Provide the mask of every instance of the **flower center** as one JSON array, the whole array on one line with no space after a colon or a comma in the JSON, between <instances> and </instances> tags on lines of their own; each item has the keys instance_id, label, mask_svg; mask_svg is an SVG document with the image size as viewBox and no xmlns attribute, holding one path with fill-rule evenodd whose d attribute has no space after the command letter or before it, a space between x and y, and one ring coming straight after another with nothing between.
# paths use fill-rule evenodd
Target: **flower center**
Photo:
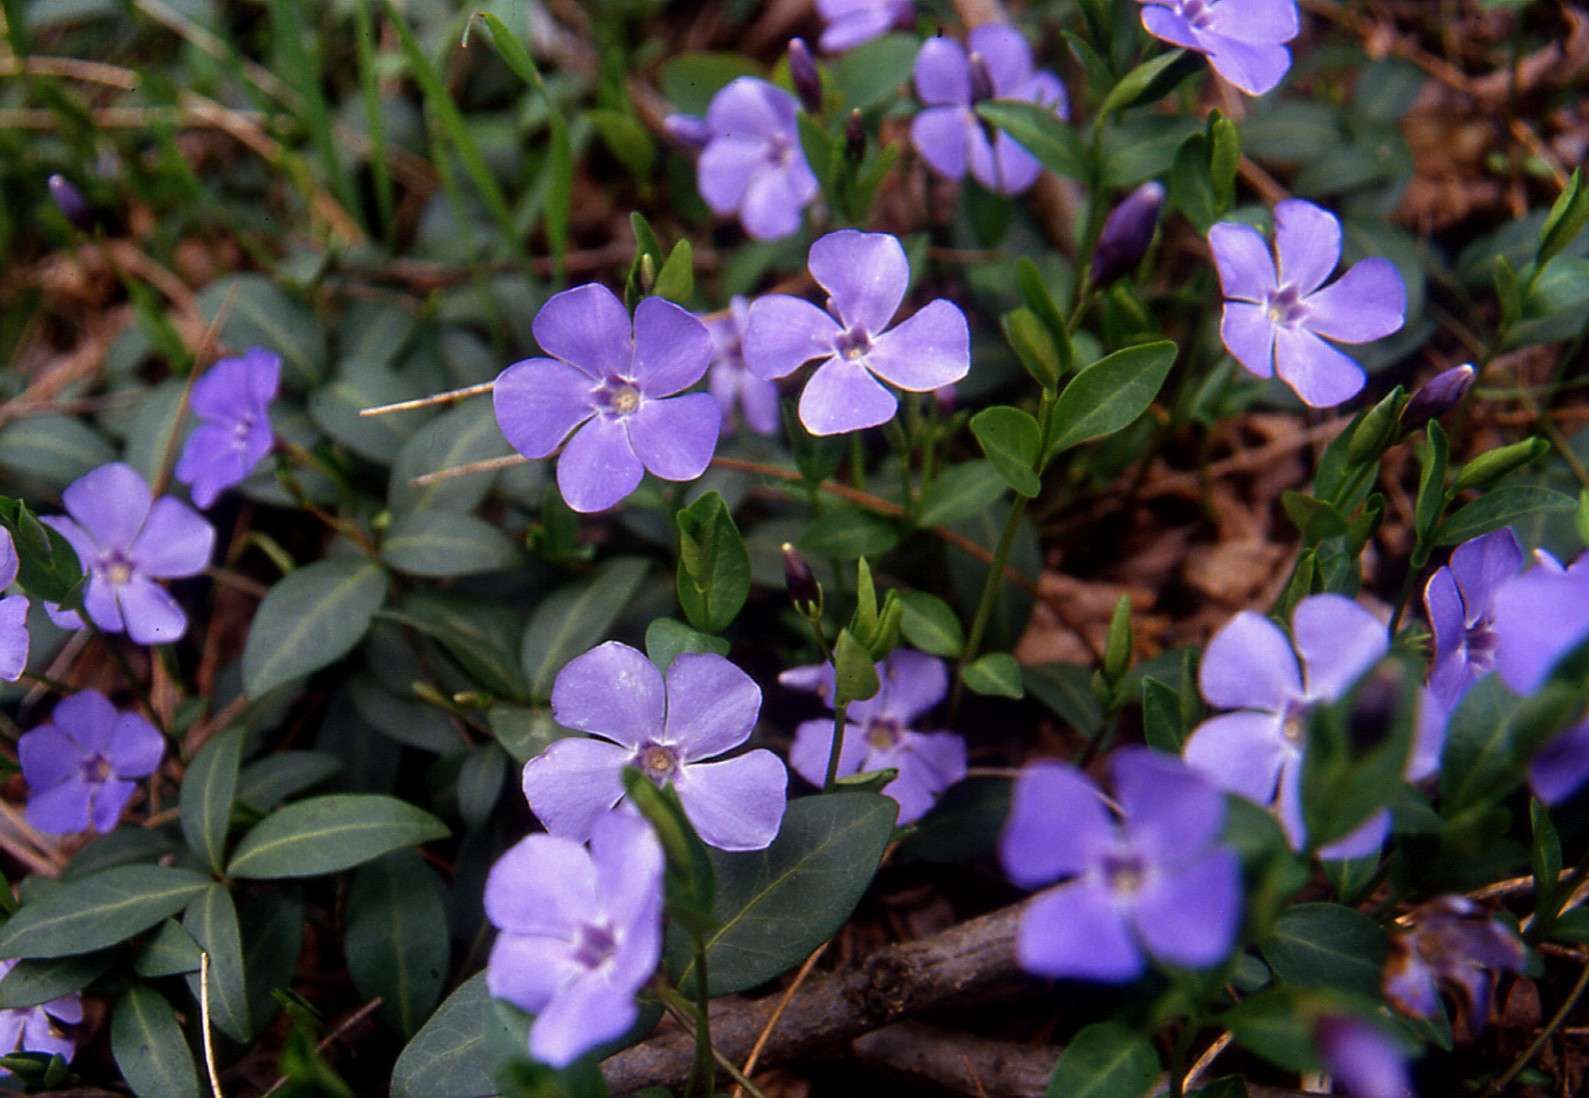
<instances>
[{"instance_id":1,"label":"flower center","mask_svg":"<svg viewBox=\"0 0 1589 1098\"><path fill-rule=\"evenodd\" d=\"M873 748L879 750L887 750L895 748L903 741L903 730L898 721L887 718L876 718L869 723L866 734L867 743Z\"/></svg>"},{"instance_id":2,"label":"flower center","mask_svg":"<svg viewBox=\"0 0 1589 1098\"><path fill-rule=\"evenodd\" d=\"M1287 746L1299 751L1305 746L1308 729L1308 707L1297 701L1292 701L1287 704L1281 727L1282 738Z\"/></svg>"},{"instance_id":3,"label":"flower center","mask_svg":"<svg viewBox=\"0 0 1589 1098\"><path fill-rule=\"evenodd\" d=\"M233 428L233 434L239 443L246 442L251 432L255 421L253 415L244 415L235 422Z\"/></svg>"},{"instance_id":4,"label":"flower center","mask_svg":"<svg viewBox=\"0 0 1589 1098\"><path fill-rule=\"evenodd\" d=\"M1140 892L1146 880L1146 867L1140 856L1130 851L1118 851L1105 856L1103 860L1103 876L1111 892L1119 899L1131 899Z\"/></svg>"},{"instance_id":5,"label":"flower center","mask_svg":"<svg viewBox=\"0 0 1589 1098\"><path fill-rule=\"evenodd\" d=\"M1268 294L1265 305L1267 316L1272 322L1289 328L1298 325L1309 313L1301 299L1301 295L1295 286L1288 285L1277 288Z\"/></svg>"},{"instance_id":6,"label":"flower center","mask_svg":"<svg viewBox=\"0 0 1589 1098\"><path fill-rule=\"evenodd\" d=\"M834 348L846 361L857 361L871 349L872 343L869 335L863 328L856 326L840 333L834 338Z\"/></svg>"},{"instance_id":7,"label":"flower center","mask_svg":"<svg viewBox=\"0 0 1589 1098\"><path fill-rule=\"evenodd\" d=\"M674 774L678 766L678 755L673 749L659 744L651 743L640 749L636 760L643 773L655 783L660 785Z\"/></svg>"},{"instance_id":8,"label":"flower center","mask_svg":"<svg viewBox=\"0 0 1589 1098\"><path fill-rule=\"evenodd\" d=\"M1468 664L1477 674L1483 674L1494 667L1497 639L1488 617L1482 617L1466 630L1465 643Z\"/></svg>"},{"instance_id":9,"label":"flower center","mask_svg":"<svg viewBox=\"0 0 1589 1098\"><path fill-rule=\"evenodd\" d=\"M1213 18L1210 11L1214 0L1181 0L1178 14L1196 29L1206 29Z\"/></svg>"},{"instance_id":10,"label":"flower center","mask_svg":"<svg viewBox=\"0 0 1589 1098\"><path fill-rule=\"evenodd\" d=\"M575 946L573 956L577 963L589 969L595 969L608 960L616 951L617 944L615 936L609 926L604 924L583 923L577 928Z\"/></svg>"},{"instance_id":11,"label":"flower center","mask_svg":"<svg viewBox=\"0 0 1589 1098\"><path fill-rule=\"evenodd\" d=\"M93 784L105 783L110 777L112 772L109 761L103 756L96 753L82 762L81 767L82 781Z\"/></svg>"},{"instance_id":12,"label":"flower center","mask_svg":"<svg viewBox=\"0 0 1589 1098\"><path fill-rule=\"evenodd\" d=\"M604 383L597 393L597 403L611 415L622 417L630 416L637 411L641 403L641 393L633 383L625 379L613 379Z\"/></svg>"},{"instance_id":13,"label":"flower center","mask_svg":"<svg viewBox=\"0 0 1589 1098\"><path fill-rule=\"evenodd\" d=\"M113 552L103 557L101 563L101 567L106 580L111 584L118 587L127 584L133 576L133 568L130 562L118 552Z\"/></svg>"}]
</instances>

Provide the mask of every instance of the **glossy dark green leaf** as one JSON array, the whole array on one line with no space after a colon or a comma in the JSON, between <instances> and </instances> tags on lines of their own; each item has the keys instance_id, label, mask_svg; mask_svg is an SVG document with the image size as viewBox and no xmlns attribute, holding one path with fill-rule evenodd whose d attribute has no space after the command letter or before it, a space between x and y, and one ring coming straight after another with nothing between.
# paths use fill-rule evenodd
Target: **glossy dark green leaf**
<instances>
[{"instance_id":1,"label":"glossy dark green leaf","mask_svg":"<svg viewBox=\"0 0 1589 1098\"><path fill-rule=\"evenodd\" d=\"M116 453L100 434L79 419L65 416L35 416L13 421L0 430L0 472L6 473L8 482L58 491L94 468L116 459Z\"/></svg>"},{"instance_id":2,"label":"glossy dark green leaf","mask_svg":"<svg viewBox=\"0 0 1589 1098\"><path fill-rule=\"evenodd\" d=\"M183 778L179 801L182 829L189 848L214 872L219 873L224 865L225 844L237 786L244 735L243 728L235 728L213 736L191 761Z\"/></svg>"},{"instance_id":3,"label":"glossy dark green leaf","mask_svg":"<svg viewBox=\"0 0 1589 1098\"><path fill-rule=\"evenodd\" d=\"M180 910L212 882L207 876L184 869L159 866L134 865L114 867L78 880L62 883L36 902L26 903L0 930L0 957L51 958L92 952L125 940Z\"/></svg>"},{"instance_id":4,"label":"glossy dark green leaf","mask_svg":"<svg viewBox=\"0 0 1589 1098\"><path fill-rule=\"evenodd\" d=\"M414 576L442 578L508 570L522 563L522 554L512 540L496 526L470 515L422 509L402 516L390 527L381 543L381 560L396 570Z\"/></svg>"},{"instance_id":5,"label":"glossy dark green leaf","mask_svg":"<svg viewBox=\"0 0 1589 1098\"><path fill-rule=\"evenodd\" d=\"M391 1098L432 1098L444 1094L456 1098L494 1098L499 1092L494 1076L494 1063L485 1055L487 1038L486 1016L491 1004L484 970L467 979L447 998L401 1052L391 1072Z\"/></svg>"},{"instance_id":6,"label":"glossy dark green leaf","mask_svg":"<svg viewBox=\"0 0 1589 1098\"><path fill-rule=\"evenodd\" d=\"M1036 420L1022 410L1007 406L996 406L982 410L971 418L970 426L988 460L1011 488L1026 498L1034 498L1041 490L1041 483L1034 469L1040 457L1041 430Z\"/></svg>"},{"instance_id":7,"label":"glossy dark green leaf","mask_svg":"<svg viewBox=\"0 0 1589 1098\"><path fill-rule=\"evenodd\" d=\"M1155 678L1144 676L1141 685L1144 737L1149 746L1179 756L1186 735L1180 714L1181 704L1178 692Z\"/></svg>"},{"instance_id":8,"label":"glossy dark green leaf","mask_svg":"<svg viewBox=\"0 0 1589 1098\"><path fill-rule=\"evenodd\" d=\"M987 653L965 667L961 674L966 687L979 694L1018 699L1025 695L1021 666L1010 653Z\"/></svg>"},{"instance_id":9,"label":"glossy dark green leaf","mask_svg":"<svg viewBox=\"0 0 1589 1098\"><path fill-rule=\"evenodd\" d=\"M1109 355L1079 372L1063 390L1053 409L1049 448L1050 456L1090 440L1112 434L1128 426L1147 410L1162 387L1176 356L1177 346L1167 340L1125 348Z\"/></svg>"},{"instance_id":10,"label":"glossy dark green leaf","mask_svg":"<svg viewBox=\"0 0 1589 1098\"><path fill-rule=\"evenodd\" d=\"M417 485L412 480L423 475L506 455L512 452L498 428L490 399L477 397L431 419L409 437L393 462L388 484L388 505L396 515L431 509L459 513L473 510L490 491L497 475L491 472L475 473Z\"/></svg>"},{"instance_id":11,"label":"glossy dark green leaf","mask_svg":"<svg viewBox=\"0 0 1589 1098\"><path fill-rule=\"evenodd\" d=\"M1461 507L1441 524L1435 537L1438 545L1456 545L1473 538L1538 514L1551 513L1572 513L1578 504L1572 497L1554 490L1534 485L1510 484L1491 489L1478 499Z\"/></svg>"},{"instance_id":12,"label":"glossy dark green leaf","mask_svg":"<svg viewBox=\"0 0 1589 1098\"><path fill-rule=\"evenodd\" d=\"M459 814L469 829L482 828L489 819L500 795L507 770L508 758L503 749L494 743L487 742L470 748L459 768L456 786Z\"/></svg>"},{"instance_id":13,"label":"glossy dark green leaf","mask_svg":"<svg viewBox=\"0 0 1589 1098\"><path fill-rule=\"evenodd\" d=\"M962 624L952 608L941 598L922 591L904 591L900 597L902 608L901 626L904 637L917 649L945 658L957 658L964 649L965 636Z\"/></svg>"},{"instance_id":14,"label":"glossy dark green leaf","mask_svg":"<svg viewBox=\"0 0 1589 1098\"><path fill-rule=\"evenodd\" d=\"M719 634L725 631L742 608L750 590L750 559L745 543L722 496L712 490L675 514L679 538L679 559L676 582L678 599L691 626L707 634Z\"/></svg>"},{"instance_id":15,"label":"glossy dark green leaf","mask_svg":"<svg viewBox=\"0 0 1589 1098\"><path fill-rule=\"evenodd\" d=\"M661 67L660 76L661 89L674 110L704 117L714 95L736 77L764 74L754 61L738 52L679 52L668 58Z\"/></svg>"},{"instance_id":16,"label":"glossy dark green leaf","mask_svg":"<svg viewBox=\"0 0 1589 1098\"><path fill-rule=\"evenodd\" d=\"M645 637L645 647L648 658L664 673L676 656L685 652L710 652L725 656L729 653L731 647L728 640L703 633L671 618L658 618L647 626Z\"/></svg>"},{"instance_id":17,"label":"glossy dark green leaf","mask_svg":"<svg viewBox=\"0 0 1589 1098\"><path fill-rule=\"evenodd\" d=\"M243 676L249 696L256 699L278 686L306 676L334 662L357 646L384 600L389 580L379 565L364 559L337 558L318 561L294 570L271 588L257 607L243 652Z\"/></svg>"},{"instance_id":18,"label":"glossy dark green leaf","mask_svg":"<svg viewBox=\"0 0 1589 1098\"><path fill-rule=\"evenodd\" d=\"M656 143L644 126L633 116L616 110L597 109L585 111L585 115L607 147L624 167L639 180L644 180L649 176L656 154Z\"/></svg>"},{"instance_id":19,"label":"glossy dark green leaf","mask_svg":"<svg viewBox=\"0 0 1589 1098\"><path fill-rule=\"evenodd\" d=\"M950 524L966 519L989 507L1006 489L1006 479L990 460L975 460L950 466L937 475L920 494L916 516L918 524L926 527ZM879 554L867 553L871 557Z\"/></svg>"},{"instance_id":20,"label":"glossy dark green leaf","mask_svg":"<svg viewBox=\"0 0 1589 1098\"><path fill-rule=\"evenodd\" d=\"M226 310L217 338L219 345L240 349L258 346L270 348L283 358L288 386L305 388L323 376L328 355L326 331L307 305L290 296L266 275L247 273L224 276L208 283L196 296L196 305L206 326L212 323Z\"/></svg>"},{"instance_id":21,"label":"glossy dark green leaf","mask_svg":"<svg viewBox=\"0 0 1589 1098\"><path fill-rule=\"evenodd\" d=\"M229 876L249 878L290 878L312 876L350 868L392 850L445 838L450 832L440 820L403 800L378 794L345 794L316 797L280 808L252 828L237 845L227 871Z\"/></svg>"},{"instance_id":22,"label":"glossy dark green leaf","mask_svg":"<svg viewBox=\"0 0 1589 1098\"><path fill-rule=\"evenodd\" d=\"M1022 100L994 99L977 104L976 111L981 118L1002 130L1033 155L1049 170L1076 180L1086 180L1087 166L1085 149L1075 130L1050 109Z\"/></svg>"},{"instance_id":23,"label":"glossy dark green leaf","mask_svg":"<svg viewBox=\"0 0 1589 1098\"><path fill-rule=\"evenodd\" d=\"M481 688L499 696L521 700L528 699L529 688L520 666L519 651L523 638L524 618L515 608L436 591L420 590L403 600L399 612L383 614L435 640ZM538 613L560 596L556 593L538 608Z\"/></svg>"},{"instance_id":24,"label":"glossy dark green leaf","mask_svg":"<svg viewBox=\"0 0 1589 1098\"><path fill-rule=\"evenodd\" d=\"M138 975L153 979L166 976L179 975L197 971L201 968L200 946L176 919L166 919L152 936L148 938L135 959L133 968Z\"/></svg>"},{"instance_id":25,"label":"glossy dark green leaf","mask_svg":"<svg viewBox=\"0 0 1589 1098\"><path fill-rule=\"evenodd\" d=\"M449 971L450 939L444 891L438 876L416 852L399 849L369 863L355 872L347 901L344 943L350 975L364 998L382 997L379 1016L390 1026L406 1036L415 1035L439 1000Z\"/></svg>"},{"instance_id":26,"label":"glossy dark green leaf","mask_svg":"<svg viewBox=\"0 0 1589 1098\"><path fill-rule=\"evenodd\" d=\"M199 1098L201 1093L194 1058L174 1012L164 996L147 986L135 985L128 989L116 1003L111 1023L111 1050L124 1081L138 1098Z\"/></svg>"},{"instance_id":27,"label":"glossy dark green leaf","mask_svg":"<svg viewBox=\"0 0 1589 1098\"><path fill-rule=\"evenodd\" d=\"M538 606L523 636L520 661L532 698L548 699L557 674L566 663L606 639L613 624L640 589L649 570L649 562L639 558L616 558L603 565L589 580L555 591Z\"/></svg>"},{"instance_id":28,"label":"glossy dark green leaf","mask_svg":"<svg viewBox=\"0 0 1589 1098\"><path fill-rule=\"evenodd\" d=\"M115 957L108 952L60 958L18 961L0 981L0 1009L13 1009L31 1007L83 989L109 968Z\"/></svg>"},{"instance_id":29,"label":"glossy dark green leaf","mask_svg":"<svg viewBox=\"0 0 1589 1098\"><path fill-rule=\"evenodd\" d=\"M343 764L334 756L316 751L290 750L269 755L243 767L239 774L234 800L260 812L268 811L286 798L308 789L340 771Z\"/></svg>"},{"instance_id":30,"label":"glossy dark green leaf","mask_svg":"<svg viewBox=\"0 0 1589 1098\"><path fill-rule=\"evenodd\" d=\"M182 925L210 958L208 969L211 1010L214 1024L234 1040L245 1043L252 1037L241 934L236 907L228 891L217 883L203 892L190 903L183 916ZM186 980L197 1004L201 999L200 973L190 973Z\"/></svg>"},{"instance_id":31,"label":"glossy dark green leaf","mask_svg":"<svg viewBox=\"0 0 1589 1098\"><path fill-rule=\"evenodd\" d=\"M1352 908L1332 903L1307 903L1294 906L1279 916L1270 935L1259 944L1264 958L1282 981L1303 987L1322 988L1373 996L1378 995L1387 947L1385 932L1371 919Z\"/></svg>"},{"instance_id":32,"label":"glossy dark green leaf","mask_svg":"<svg viewBox=\"0 0 1589 1098\"><path fill-rule=\"evenodd\" d=\"M883 102L910 81L913 66L921 44L920 38L913 34L895 32L884 35L843 53L828 69L828 82L840 95L844 113L856 109L864 111Z\"/></svg>"},{"instance_id":33,"label":"glossy dark green leaf","mask_svg":"<svg viewBox=\"0 0 1589 1098\"><path fill-rule=\"evenodd\" d=\"M1160 1072L1159 1059L1147 1037L1136 1030L1114 1022L1102 1022L1085 1027L1071 1039L1055 1067L1046 1092L1049 1098L1143 1098Z\"/></svg>"}]
</instances>

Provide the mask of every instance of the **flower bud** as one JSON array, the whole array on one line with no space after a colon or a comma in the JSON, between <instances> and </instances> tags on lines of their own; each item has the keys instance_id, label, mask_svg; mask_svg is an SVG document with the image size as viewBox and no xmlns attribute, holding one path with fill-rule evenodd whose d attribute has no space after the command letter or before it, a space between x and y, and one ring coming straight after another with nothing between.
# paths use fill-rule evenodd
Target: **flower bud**
<instances>
[{"instance_id":1,"label":"flower bud","mask_svg":"<svg viewBox=\"0 0 1589 1098\"><path fill-rule=\"evenodd\" d=\"M864 157L866 146L866 132L860 109L853 109L846 122L844 132L846 157L853 163L859 163Z\"/></svg>"},{"instance_id":2,"label":"flower bud","mask_svg":"<svg viewBox=\"0 0 1589 1098\"><path fill-rule=\"evenodd\" d=\"M1550 445L1544 438L1534 437L1520 442L1488 451L1480 455L1463 467L1456 480L1454 491L1484 487L1511 472L1528 464L1550 450Z\"/></svg>"},{"instance_id":3,"label":"flower bud","mask_svg":"<svg viewBox=\"0 0 1589 1098\"><path fill-rule=\"evenodd\" d=\"M807 617L820 616L823 604L823 595L821 587L805 559L791 544L786 542L781 547L784 560L786 587L792 603L798 612Z\"/></svg>"},{"instance_id":4,"label":"flower bud","mask_svg":"<svg viewBox=\"0 0 1589 1098\"><path fill-rule=\"evenodd\" d=\"M666 115L663 121L663 127L670 137L681 144L693 148L703 148L710 140L710 133L705 119L699 116L680 113Z\"/></svg>"},{"instance_id":5,"label":"flower bud","mask_svg":"<svg viewBox=\"0 0 1589 1098\"><path fill-rule=\"evenodd\" d=\"M1351 464L1364 465L1376 462L1395 441L1399 432L1398 416L1405 398L1401 387L1397 386L1363 416L1354 430L1348 444L1348 459Z\"/></svg>"},{"instance_id":6,"label":"flower bud","mask_svg":"<svg viewBox=\"0 0 1589 1098\"><path fill-rule=\"evenodd\" d=\"M81 231L87 231L92 225L92 210L81 192L69 181L60 174L53 174L48 177L47 185L54 203L68 222Z\"/></svg>"},{"instance_id":7,"label":"flower bud","mask_svg":"<svg viewBox=\"0 0 1589 1098\"><path fill-rule=\"evenodd\" d=\"M1096 284L1104 285L1128 273L1141 261L1152 241L1165 191L1163 185L1156 181L1149 181L1138 187L1111 211L1101 230L1093 258L1093 279Z\"/></svg>"},{"instance_id":8,"label":"flower bud","mask_svg":"<svg viewBox=\"0 0 1589 1098\"><path fill-rule=\"evenodd\" d=\"M1404 430L1418 431L1430 421L1443 415L1460 404L1476 379L1476 371L1470 363L1441 372L1414 392L1402 413L1401 422Z\"/></svg>"},{"instance_id":9,"label":"flower bud","mask_svg":"<svg viewBox=\"0 0 1589 1098\"><path fill-rule=\"evenodd\" d=\"M822 109L822 81L811 54L803 38L791 38L788 47L788 61L791 80L802 104L807 112L813 115L820 114Z\"/></svg>"},{"instance_id":10,"label":"flower bud","mask_svg":"<svg viewBox=\"0 0 1589 1098\"><path fill-rule=\"evenodd\" d=\"M995 86L985 58L978 52L972 51L969 56L969 72L973 102L996 98Z\"/></svg>"}]
</instances>

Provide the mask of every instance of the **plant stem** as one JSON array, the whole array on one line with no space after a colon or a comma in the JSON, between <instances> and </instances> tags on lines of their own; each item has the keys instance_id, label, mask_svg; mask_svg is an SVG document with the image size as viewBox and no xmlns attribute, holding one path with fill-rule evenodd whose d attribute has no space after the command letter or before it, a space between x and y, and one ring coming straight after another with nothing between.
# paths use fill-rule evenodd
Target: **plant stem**
<instances>
[{"instance_id":1,"label":"plant stem","mask_svg":"<svg viewBox=\"0 0 1589 1098\"><path fill-rule=\"evenodd\" d=\"M685 1093L692 1098L711 1098L715 1089L715 1068L710 1031L707 956L704 938L697 932L694 936L694 965L696 981L695 1022L695 1058Z\"/></svg>"},{"instance_id":2,"label":"plant stem","mask_svg":"<svg viewBox=\"0 0 1589 1098\"><path fill-rule=\"evenodd\" d=\"M834 727L823 788L823 792L830 792L836 783L846 726L847 702L836 704L834 716Z\"/></svg>"},{"instance_id":3,"label":"plant stem","mask_svg":"<svg viewBox=\"0 0 1589 1098\"><path fill-rule=\"evenodd\" d=\"M1025 496L1015 495L1002 534L995 550L961 658L957 670L962 671L977 655L998 595L1003 586L1004 570L1027 503ZM957 672L951 704L951 719L958 706L963 693L963 680Z\"/></svg>"}]
</instances>

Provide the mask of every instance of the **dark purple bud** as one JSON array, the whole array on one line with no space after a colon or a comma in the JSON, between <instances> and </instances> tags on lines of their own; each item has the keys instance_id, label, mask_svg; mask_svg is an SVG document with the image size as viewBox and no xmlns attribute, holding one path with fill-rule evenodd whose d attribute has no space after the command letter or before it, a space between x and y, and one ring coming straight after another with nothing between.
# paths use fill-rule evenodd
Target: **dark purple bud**
<instances>
[{"instance_id":1,"label":"dark purple bud","mask_svg":"<svg viewBox=\"0 0 1589 1098\"><path fill-rule=\"evenodd\" d=\"M1401 420L1403 427L1409 431L1419 430L1432 420L1455 408L1463 400L1476 379L1476 371L1470 363L1441 372L1414 392L1402 413Z\"/></svg>"},{"instance_id":2,"label":"dark purple bud","mask_svg":"<svg viewBox=\"0 0 1589 1098\"><path fill-rule=\"evenodd\" d=\"M867 140L866 132L860 109L853 109L846 121L844 132L846 157L854 163L859 163L864 157Z\"/></svg>"},{"instance_id":3,"label":"dark purple bud","mask_svg":"<svg viewBox=\"0 0 1589 1098\"><path fill-rule=\"evenodd\" d=\"M1165 192L1164 186L1156 181L1149 181L1138 187L1111 211L1103 226L1095 249L1093 261L1093 281L1099 285L1105 285L1130 272L1141 261L1152 241Z\"/></svg>"},{"instance_id":4,"label":"dark purple bud","mask_svg":"<svg viewBox=\"0 0 1589 1098\"><path fill-rule=\"evenodd\" d=\"M699 116L679 113L666 115L663 122L663 128L673 139L686 146L694 148L703 148L710 140L710 133L705 119Z\"/></svg>"},{"instance_id":5,"label":"dark purple bud","mask_svg":"<svg viewBox=\"0 0 1589 1098\"><path fill-rule=\"evenodd\" d=\"M932 396L940 411L946 415L952 415L956 409L958 401L955 386L951 384L943 386L932 391Z\"/></svg>"},{"instance_id":6,"label":"dark purple bud","mask_svg":"<svg viewBox=\"0 0 1589 1098\"><path fill-rule=\"evenodd\" d=\"M822 80L809 50L803 39L797 37L790 40L788 47L788 61L791 80L802 104L809 114L818 115L822 110Z\"/></svg>"},{"instance_id":7,"label":"dark purple bud","mask_svg":"<svg viewBox=\"0 0 1589 1098\"><path fill-rule=\"evenodd\" d=\"M820 615L823 603L822 590L809 565L798 551L790 543L784 543L781 548L783 556L787 591L796 610L807 616Z\"/></svg>"},{"instance_id":8,"label":"dark purple bud","mask_svg":"<svg viewBox=\"0 0 1589 1098\"><path fill-rule=\"evenodd\" d=\"M92 227L92 212L82 193L70 182L59 174L51 174L47 182L51 196L55 204L67 221L80 230L85 231Z\"/></svg>"},{"instance_id":9,"label":"dark purple bud","mask_svg":"<svg viewBox=\"0 0 1589 1098\"><path fill-rule=\"evenodd\" d=\"M985 58L978 52L973 51L968 55L971 89L973 100L979 101L996 97L995 86Z\"/></svg>"}]
</instances>

